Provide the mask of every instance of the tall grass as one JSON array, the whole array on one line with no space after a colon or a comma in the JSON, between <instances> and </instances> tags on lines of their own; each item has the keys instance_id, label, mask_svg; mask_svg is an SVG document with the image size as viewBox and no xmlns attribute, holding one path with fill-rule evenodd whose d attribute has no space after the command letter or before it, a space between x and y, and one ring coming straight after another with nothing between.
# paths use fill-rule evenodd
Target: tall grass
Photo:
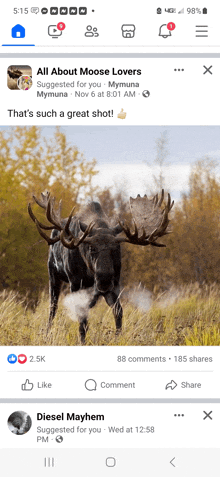
<instances>
[{"instance_id":1,"label":"tall grass","mask_svg":"<svg viewBox=\"0 0 220 477\"><path fill-rule=\"evenodd\" d=\"M127 293L122 300L124 315L122 332L116 337L114 320L112 312L103 299L89 312L89 328L85 344L89 346L105 345L109 346L134 345L156 345L220 346L220 287L216 285L199 287L197 283L178 289L172 288L167 292L154 299L146 311L131 302L132 293ZM80 345L78 333L78 323L70 320L61 300L50 334L46 334L49 306L49 300L47 294L42 294L34 311L25 305L25 301L13 292L5 293L0 293L0 345L71 346ZM150 292L146 292L148 297Z\"/></svg>"}]
</instances>

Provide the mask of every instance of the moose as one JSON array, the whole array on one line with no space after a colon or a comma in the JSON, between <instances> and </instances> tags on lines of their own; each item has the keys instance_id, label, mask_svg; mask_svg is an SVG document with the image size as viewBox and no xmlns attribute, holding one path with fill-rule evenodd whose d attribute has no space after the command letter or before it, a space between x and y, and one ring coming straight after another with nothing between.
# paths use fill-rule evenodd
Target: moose
<instances>
[{"instance_id":1,"label":"moose","mask_svg":"<svg viewBox=\"0 0 220 477\"><path fill-rule=\"evenodd\" d=\"M62 219L61 214L62 200L59 204L59 208L55 209L55 197L51 198L49 192L41 195L41 200L33 196L36 203L46 211L46 217L50 225L43 224L35 217L30 202L28 206L29 215L34 222L39 233L50 246L48 262L50 297L50 311L47 331L50 330L57 309L59 296L61 291L62 282L69 283L71 292L76 292L82 289L87 290L89 294L89 308L94 307L101 295L105 299L107 304L112 308L116 327L116 333L120 332L122 325L122 309L119 298L120 292L119 279L120 281L121 261L120 244L124 242L141 246L147 246L166 247L156 240L170 232L168 225L169 221L168 215L174 204L168 194L167 204L164 200L164 189L160 198L156 195L150 200L147 196L134 198L130 197L130 207L134 228L133 232L128 225L117 219L117 225L112 227L109 219L98 202L92 202L85 206L80 213L74 215L74 207L68 218ZM84 345L88 324L88 309L80 311L78 315L80 340ZM51 237L44 231L52 230Z\"/></svg>"}]
</instances>

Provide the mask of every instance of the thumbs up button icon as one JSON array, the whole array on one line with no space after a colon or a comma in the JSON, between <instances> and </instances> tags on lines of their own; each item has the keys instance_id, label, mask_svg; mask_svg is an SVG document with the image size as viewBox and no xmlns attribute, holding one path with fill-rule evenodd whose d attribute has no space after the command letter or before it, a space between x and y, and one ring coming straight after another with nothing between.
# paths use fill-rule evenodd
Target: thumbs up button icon
<instances>
[{"instance_id":1,"label":"thumbs up button icon","mask_svg":"<svg viewBox=\"0 0 220 477\"><path fill-rule=\"evenodd\" d=\"M33 389L34 385L34 384L29 381L29 379L26 379L25 383L21 385L21 389L24 391L31 391Z\"/></svg>"},{"instance_id":2,"label":"thumbs up button icon","mask_svg":"<svg viewBox=\"0 0 220 477\"><path fill-rule=\"evenodd\" d=\"M10 354L9 356L8 354L7 361L11 364L15 364L17 361L17 356L14 354Z\"/></svg>"}]
</instances>

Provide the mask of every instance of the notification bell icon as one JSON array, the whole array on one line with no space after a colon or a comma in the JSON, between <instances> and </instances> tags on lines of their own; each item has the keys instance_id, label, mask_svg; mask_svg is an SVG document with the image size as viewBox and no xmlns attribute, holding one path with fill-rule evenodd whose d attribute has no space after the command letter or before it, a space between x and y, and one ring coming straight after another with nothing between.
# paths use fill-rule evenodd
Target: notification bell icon
<instances>
[{"instance_id":1,"label":"notification bell icon","mask_svg":"<svg viewBox=\"0 0 220 477\"><path fill-rule=\"evenodd\" d=\"M169 29L168 31L167 24L164 24L160 26L159 31L159 36L163 36L161 37L166 38L170 36L171 36L171 32Z\"/></svg>"}]
</instances>

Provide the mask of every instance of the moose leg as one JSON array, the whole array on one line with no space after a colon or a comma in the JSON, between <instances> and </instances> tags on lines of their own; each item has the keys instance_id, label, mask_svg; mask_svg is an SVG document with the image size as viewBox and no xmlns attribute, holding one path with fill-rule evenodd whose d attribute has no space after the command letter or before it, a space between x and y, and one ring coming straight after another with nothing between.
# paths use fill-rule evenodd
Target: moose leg
<instances>
[{"instance_id":1,"label":"moose leg","mask_svg":"<svg viewBox=\"0 0 220 477\"><path fill-rule=\"evenodd\" d=\"M84 316L79 318L79 331L81 344L85 344L85 340L86 334L88 330L88 321L87 316Z\"/></svg>"},{"instance_id":2,"label":"moose leg","mask_svg":"<svg viewBox=\"0 0 220 477\"><path fill-rule=\"evenodd\" d=\"M94 292L93 288L89 289L91 290L87 289L87 292L88 302L87 299L84 308L83 306L79 307L78 311L79 331L80 336L81 344L85 344L85 340L86 334L88 330L88 309L94 307L97 302L99 297L100 297L100 294L94 294Z\"/></svg>"},{"instance_id":3,"label":"moose leg","mask_svg":"<svg viewBox=\"0 0 220 477\"><path fill-rule=\"evenodd\" d=\"M50 309L48 325L47 329L47 333L49 332L52 325L52 322L57 310L58 302L59 297L61 289L62 281L57 278L53 276L51 277L50 278Z\"/></svg>"},{"instance_id":4,"label":"moose leg","mask_svg":"<svg viewBox=\"0 0 220 477\"><path fill-rule=\"evenodd\" d=\"M89 305L89 308L93 308L96 304L99 298L100 298L100 294L98 294L100 293L96 294L93 296L91 301Z\"/></svg>"},{"instance_id":5,"label":"moose leg","mask_svg":"<svg viewBox=\"0 0 220 477\"><path fill-rule=\"evenodd\" d=\"M79 329L80 341L82 345L86 343L85 342L86 333L88 329L88 320L87 316L88 310L87 312L88 306L86 302L84 306L83 303L83 299L81 300L79 304L75 306L75 310L79 324ZM75 282L72 280L70 284L70 289L72 293L77 292L80 290L80 282Z\"/></svg>"},{"instance_id":6,"label":"moose leg","mask_svg":"<svg viewBox=\"0 0 220 477\"><path fill-rule=\"evenodd\" d=\"M113 292L109 292L104 295L106 302L112 309L115 320L116 328L116 333L120 332L121 330L122 324L122 320L123 312L119 299L118 294L112 291Z\"/></svg>"}]
</instances>

